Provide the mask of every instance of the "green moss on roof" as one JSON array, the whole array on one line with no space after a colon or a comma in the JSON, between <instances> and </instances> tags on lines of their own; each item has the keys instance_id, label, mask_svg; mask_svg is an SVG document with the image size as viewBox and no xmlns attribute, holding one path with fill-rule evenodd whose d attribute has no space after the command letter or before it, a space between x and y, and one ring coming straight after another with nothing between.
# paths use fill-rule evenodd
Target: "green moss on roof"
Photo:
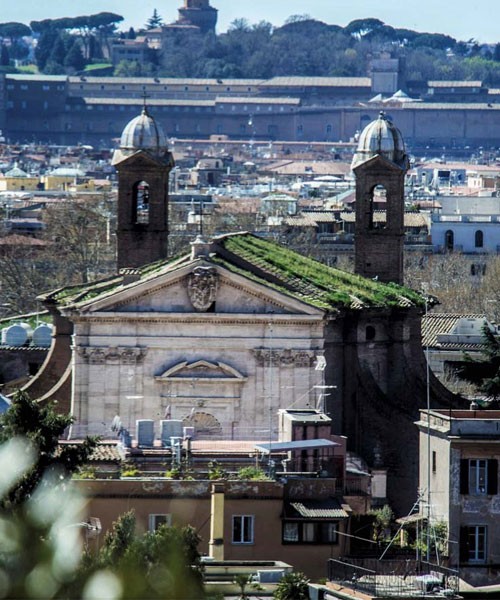
<instances>
[{"instance_id":1,"label":"green moss on roof","mask_svg":"<svg viewBox=\"0 0 500 600\"><path fill-rule=\"evenodd\" d=\"M55 291L47 296L55 300L58 304L65 305L84 302L91 300L105 294L109 294L123 285L123 276L118 273L108 278L89 283L72 286L68 286ZM184 253L167 260L160 260L143 266L138 269L142 282L163 272L177 267L189 261L189 254Z\"/></svg>"},{"instance_id":2,"label":"green moss on roof","mask_svg":"<svg viewBox=\"0 0 500 600\"><path fill-rule=\"evenodd\" d=\"M313 259L301 255L283 246L248 233L221 236L215 241L210 260L228 270L316 307L328 311L337 310L341 308L358 309L366 307L401 307L424 306L425 300L419 293L395 284L385 284L327 266ZM86 302L101 296L108 296L123 286L123 278L118 274L106 279L84 285L72 286L58 290L47 296L64 305ZM175 270L189 263L191 259L188 253L167 260L161 260L139 268L142 282Z\"/></svg>"},{"instance_id":3,"label":"green moss on roof","mask_svg":"<svg viewBox=\"0 0 500 600\"><path fill-rule=\"evenodd\" d=\"M266 274L281 281L285 292L321 308L346 308L406 306L423 305L425 300L417 293L407 288L394 284L385 284L327 266L315 260L301 255L283 246L250 234L227 236L219 242L225 249L244 260L261 272L261 279L266 280Z\"/></svg>"}]
</instances>

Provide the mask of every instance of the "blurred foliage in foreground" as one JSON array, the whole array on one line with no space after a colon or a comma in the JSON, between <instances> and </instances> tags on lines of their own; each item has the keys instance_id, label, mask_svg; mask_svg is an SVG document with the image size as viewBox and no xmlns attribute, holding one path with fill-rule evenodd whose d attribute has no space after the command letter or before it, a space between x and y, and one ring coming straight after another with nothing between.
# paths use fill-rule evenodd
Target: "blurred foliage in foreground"
<instances>
[{"instance_id":1,"label":"blurred foliage in foreground","mask_svg":"<svg viewBox=\"0 0 500 600\"><path fill-rule=\"evenodd\" d=\"M56 441L73 419L57 414L52 406L42 407L20 391L16 396L10 409L0 417L0 513L0 598L18 599L41 598L99 600L144 599L182 600L203 598L201 562L197 547L199 539L193 528L161 527L155 532L138 535L135 531L135 518L131 512L123 515L106 535L101 548L92 554L83 546L89 526L82 518L85 500L74 491L70 478L71 473L85 463L96 442L88 438L83 449L76 450L70 446L61 451Z\"/></svg>"}]
</instances>

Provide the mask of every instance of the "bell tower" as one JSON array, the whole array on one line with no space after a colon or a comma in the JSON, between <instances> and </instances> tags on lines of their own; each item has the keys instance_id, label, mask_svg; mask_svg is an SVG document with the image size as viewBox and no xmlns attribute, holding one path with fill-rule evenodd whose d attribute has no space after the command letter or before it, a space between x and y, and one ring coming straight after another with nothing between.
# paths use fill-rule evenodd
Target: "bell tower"
<instances>
[{"instance_id":1,"label":"bell tower","mask_svg":"<svg viewBox=\"0 0 500 600\"><path fill-rule=\"evenodd\" d=\"M356 181L355 273L387 283L392 282L403 285L404 201L404 181L409 165L401 133L386 117L384 113L380 113L379 118L368 125L362 132L352 166Z\"/></svg>"},{"instance_id":2,"label":"bell tower","mask_svg":"<svg viewBox=\"0 0 500 600\"><path fill-rule=\"evenodd\" d=\"M178 9L179 17L178 22L193 25L199 28L202 33L215 32L218 10L211 6L209 0L184 0L184 6Z\"/></svg>"},{"instance_id":3,"label":"bell tower","mask_svg":"<svg viewBox=\"0 0 500 600\"><path fill-rule=\"evenodd\" d=\"M173 156L169 151L167 138L162 128L152 117L145 105L142 113L127 124L122 134L119 149L115 151L112 162L118 173L117 263L118 269L127 268L135 268L167 257L168 249L168 190L169 174L174 165Z\"/></svg>"}]
</instances>

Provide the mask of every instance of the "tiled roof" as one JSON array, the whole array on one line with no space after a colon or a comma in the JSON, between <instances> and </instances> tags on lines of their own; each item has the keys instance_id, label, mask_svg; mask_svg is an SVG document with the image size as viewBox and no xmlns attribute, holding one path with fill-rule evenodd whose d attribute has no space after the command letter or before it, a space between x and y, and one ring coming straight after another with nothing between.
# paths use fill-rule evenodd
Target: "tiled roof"
<instances>
[{"instance_id":1,"label":"tiled roof","mask_svg":"<svg viewBox=\"0 0 500 600\"><path fill-rule=\"evenodd\" d=\"M404 217L404 226L409 227L421 227L423 228L428 227L428 216L422 213L412 212L405 212ZM373 221L376 223L381 223L386 222L386 211L374 211L373 216ZM356 218L354 212L345 211L340 214L341 219L346 222L355 223Z\"/></svg>"},{"instance_id":2,"label":"tiled roof","mask_svg":"<svg viewBox=\"0 0 500 600\"><path fill-rule=\"evenodd\" d=\"M350 515L343 509L338 500L331 498L332 499L320 500L304 500L290 503L285 509L286 518L291 518L324 519L333 519L346 518Z\"/></svg>"},{"instance_id":3,"label":"tiled roof","mask_svg":"<svg viewBox=\"0 0 500 600\"><path fill-rule=\"evenodd\" d=\"M162 99L148 98L148 105L152 108L166 106L196 106L215 107L215 101L213 100L179 99ZM117 105L142 106L143 102L142 98L89 97L91 96L82 98L86 105Z\"/></svg>"},{"instance_id":4,"label":"tiled roof","mask_svg":"<svg viewBox=\"0 0 500 600\"><path fill-rule=\"evenodd\" d=\"M211 245L210 261L236 274L292 297L305 303L328 312L337 312L340 308L357 310L366 307L403 307L422 306L424 301L419 293L395 284L386 284L330 267L276 243L248 233L227 234L214 239ZM62 305L87 304L97 298L109 297L125 287L122 276L118 275L92 284L62 288L43 297L57 302ZM191 261L190 254L170 261L161 261L139 268L141 279L128 285L128 289L186 266Z\"/></svg>"},{"instance_id":5,"label":"tiled roof","mask_svg":"<svg viewBox=\"0 0 500 600\"><path fill-rule=\"evenodd\" d=\"M404 307L422 305L423 300L419 294L406 288L392 284L384 284L330 267L275 243L250 234L237 234L219 237L214 249L220 248L212 259L229 270L250 278L309 304L328 311L335 311L341 308L359 309L365 307L399 306Z\"/></svg>"},{"instance_id":6,"label":"tiled roof","mask_svg":"<svg viewBox=\"0 0 500 600\"><path fill-rule=\"evenodd\" d=\"M484 110L500 110L500 104L476 103L457 103L447 102L449 103L441 102L423 102L419 103L407 103L402 106L402 110L408 109L413 110L477 110L475 111Z\"/></svg>"},{"instance_id":7,"label":"tiled roof","mask_svg":"<svg viewBox=\"0 0 500 600\"><path fill-rule=\"evenodd\" d=\"M261 79L225 79L221 80L215 79L176 78L120 77L95 77L85 76L85 82L89 84L108 84L109 87L115 87L120 84L136 84L158 86L164 85L179 86L186 86L193 85L221 87L221 86L232 87L230 86L241 87L257 86L266 81ZM77 76L56 76L63 80L67 79L71 83L82 84L81 77ZM47 76L32 75L28 77L34 81ZM13 78L20 79L20 75L8 75L9 78Z\"/></svg>"},{"instance_id":8,"label":"tiled roof","mask_svg":"<svg viewBox=\"0 0 500 600\"><path fill-rule=\"evenodd\" d=\"M225 96L216 98L216 103L221 104L221 103L228 104L281 104L298 105L301 103L300 98L281 97L272 97L274 98L257 96L249 97L237 97Z\"/></svg>"},{"instance_id":9,"label":"tiled roof","mask_svg":"<svg viewBox=\"0 0 500 600\"><path fill-rule=\"evenodd\" d=\"M428 81L428 87L442 87L446 88L451 87L457 88L458 87L466 88L473 87L482 87L482 81L478 80L474 81L454 80L434 80L432 81Z\"/></svg>"},{"instance_id":10,"label":"tiled roof","mask_svg":"<svg viewBox=\"0 0 500 600\"><path fill-rule=\"evenodd\" d=\"M478 314L430 313L422 318L422 346L431 348L438 346L437 337L440 334L450 334L462 319L484 319L484 315ZM459 344L449 343L444 344L438 344L441 349L456 349ZM468 347L466 349L477 349L479 345L461 344Z\"/></svg>"},{"instance_id":11,"label":"tiled roof","mask_svg":"<svg viewBox=\"0 0 500 600\"><path fill-rule=\"evenodd\" d=\"M118 450L117 442L100 442L96 447L89 458L89 462L113 462L117 463L122 461L122 457ZM59 442L59 446L77 446L82 443L77 441L66 442L68 441Z\"/></svg>"},{"instance_id":12,"label":"tiled roof","mask_svg":"<svg viewBox=\"0 0 500 600\"><path fill-rule=\"evenodd\" d=\"M288 76L278 76L261 83L261 87L288 86L334 87L371 87L371 78L365 77L312 77Z\"/></svg>"},{"instance_id":13,"label":"tiled roof","mask_svg":"<svg viewBox=\"0 0 500 600\"><path fill-rule=\"evenodd\" d=\"M336 213L332 211L312 211L310 212L305 212L285 218L284 223L289 226L300 227L317 227L317 223L333 223L340 222L336 215Z\"/></svg>"}]
</instances>

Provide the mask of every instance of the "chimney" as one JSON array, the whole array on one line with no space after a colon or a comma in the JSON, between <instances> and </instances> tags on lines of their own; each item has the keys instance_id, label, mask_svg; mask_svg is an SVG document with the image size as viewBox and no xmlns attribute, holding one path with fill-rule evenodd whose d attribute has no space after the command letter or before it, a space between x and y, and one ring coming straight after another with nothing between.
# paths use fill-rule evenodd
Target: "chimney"
<instances>
[{"instance_id":1,"label":"chimney","mask_svg":"<svg viewBox=\"0 0 500 600\"><path fill-rule=\"evenodd\" d=\"M122 284L127 285L135 282L141 280L141 274L139 269L131 268L123 268L119 270L119 274L122 276Z\"/></svg>"},{"instance_id":2,"label":"chimney","mask_svg":"<svg viewBox=\"0 0 500 600\"><path fill-rule=\"evenodd\" d=\"M211 515L210 530L209 553L210 558L217 561L224 561L224 541L223 537L224 533L224 503L225 499L224 490L224 483L216 483L212 485L211 496Z\"/></svg>"}]
</instances>

